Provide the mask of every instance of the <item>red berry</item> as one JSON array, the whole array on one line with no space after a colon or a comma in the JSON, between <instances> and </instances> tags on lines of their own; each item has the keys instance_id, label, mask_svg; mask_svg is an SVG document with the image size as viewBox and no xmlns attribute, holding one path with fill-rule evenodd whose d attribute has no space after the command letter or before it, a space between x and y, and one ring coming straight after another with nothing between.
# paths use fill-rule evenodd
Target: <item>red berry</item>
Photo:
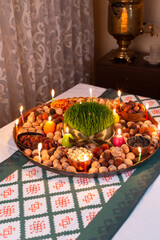
<instances>
[{"instance_id":1,"label":"red berry","mask_svg":"<svg viewBox=\"0 0 160 240\"><path fill-rule=\"evenodd\" d=\"M93 151L94 158L95 157L99 157L101 154L101 148L100 147L96 147Z\"/></svg>"},{"instance_id":2,"label":"red berry","mask_svg":"<svg viewBox=\"0 0 160 240\"><path fill-rule=\"evenodd\" d=\"M109 149L109 145L107 144L103 144L102 147L103 152L104 150Z\"/></svg>"}]
</instances>

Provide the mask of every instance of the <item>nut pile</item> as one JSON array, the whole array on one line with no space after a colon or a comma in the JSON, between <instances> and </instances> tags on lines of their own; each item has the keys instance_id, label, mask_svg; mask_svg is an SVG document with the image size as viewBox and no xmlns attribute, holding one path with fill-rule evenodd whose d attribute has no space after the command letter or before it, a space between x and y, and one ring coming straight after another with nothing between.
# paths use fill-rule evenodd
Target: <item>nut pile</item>
<instances>
[{"instance_id":1,"label":"nut pile","mask_svg":"<svg viewBox=\"0 0 160 240\"><path fill-rule=\"evenodd\" d=\"M122 103L122 105L121 109L125 112L131 114L133 114L143 112L145 111L145 108L143 104L136 102L134 102L130 100L129 102Z\"/></svg>"},{"instance_id":2,"label":"nut pile","mask_svg":"<svg viewBox=\"0 0 160 240\"><path fill-rule=\"evenodd\" d=\"M58 147L57 146L56 142L52 139L47 138L43 136L39 135L34 136L30 135L22 135L24 136L20 136L19 139L20 144L22 144L25 148L29 148L33 150L38 148L38 144L41 143L42 143L42 148L44 149L48 149L48 150L54 147Z\"/></svg>"}]
</instances>

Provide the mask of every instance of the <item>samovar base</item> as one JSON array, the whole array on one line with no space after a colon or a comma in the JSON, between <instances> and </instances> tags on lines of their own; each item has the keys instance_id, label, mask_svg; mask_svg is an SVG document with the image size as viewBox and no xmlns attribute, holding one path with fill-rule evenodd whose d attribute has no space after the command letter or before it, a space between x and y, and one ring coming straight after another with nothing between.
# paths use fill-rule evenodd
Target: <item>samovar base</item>
<instances>
[{"instance_id":1,"label":"samovar base","mask_svg":"<svg viewBox=\"0 0 160 240\"><path fill-rule=\"evenodd\" d=\"M129 40L117 40L117 42L119 46L117 49L113 50L113 52L111 58L112 60L119 59L127 62L131 62L136 55L134 52L135 51L133 51L129 48L130 42Z\"/></svg>"},{"instance_id":2,"label":"samovar base","mask_svg":"<svg viewBox=\"0 0 160 240\"><path fill-rule=\"evenodd\" d=\"M136 56L136 54L130 49L129 49L126 51L121 51L121 49L117 48L119 49L113 49L113 54L112 52L111 60L119 59L124 61L125 60L127 62L131 62Z\"/></svg>"}]
</instances>

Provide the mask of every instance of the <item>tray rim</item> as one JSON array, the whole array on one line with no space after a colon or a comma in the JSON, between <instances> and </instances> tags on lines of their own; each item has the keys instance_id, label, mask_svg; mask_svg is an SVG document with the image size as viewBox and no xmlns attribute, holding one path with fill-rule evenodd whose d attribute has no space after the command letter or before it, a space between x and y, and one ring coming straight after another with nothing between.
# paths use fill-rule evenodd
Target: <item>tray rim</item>
<instances>
[{"instance_id":1,"label":"tray rim","mask_svg":"<svg viewBox=\"0 0 160 240\"><path fill-rule=\"evenodd\" d=\"M71 172L63 170L58 170L52 167L48 167L35 161L31 158L25 155L21 149L17 144L17 135L16 131L17 131L16 127L16 123L13 128L13 133L12 131L14 141L18 149L28 161L32 162L35 165L41 167L41 168L51 172L65 176L71 177L75 177L94 178L103 177L107 177L115 175L119 175L126 172L139 167L146 163L149 160L151 160L151 158L159 148L160 144L159 142L158 145L154 152L152 154L148 154L148 153L140 158L142 159L141 162L138 162L131 166L125 169L118 170L110 172L96 173L75 172ZM50 100L49 102L39 105L27 111L23 114L24 119L26 119L26 118L30 113L31 112L39 107L42 107L50 104L51 102ZM149 114L149 120L150 120L156 125L158 125L157 121ZM22 120L20 116L18 126L19 126L21 122L22 125Z\"/></svg>"}]
</instances>

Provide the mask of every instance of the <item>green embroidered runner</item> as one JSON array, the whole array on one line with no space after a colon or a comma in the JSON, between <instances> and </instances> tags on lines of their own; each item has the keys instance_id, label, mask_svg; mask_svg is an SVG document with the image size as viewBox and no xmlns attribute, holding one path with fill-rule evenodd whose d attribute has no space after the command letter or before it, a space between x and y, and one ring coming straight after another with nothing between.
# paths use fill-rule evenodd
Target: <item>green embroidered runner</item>
<instances>
[{"instance_id":1,"label":"green embroidered runner","mask_svg":"<svg viewBox=\"0 0 160 240\"><path fill-rule=\"evenodd\" d=\"M91 240L104 239L111 239L132 211L142 196L150 185L158 175L160 170L160 164L158 159L160 158L160 151L158 150L152 158L141 167L135 171L132 175L133 171L125 173L121 175L95 179L77 178L62 176L44 170L32 164L18 151L5 161L0 164L0 194L0 208L1 212L0 217L0 236L3 239L15 239L13 240L26 239L49 240L53 239L57 240L78 239L87 239ZM145 102L147 98L142 98L138 96L123 94L121 100L126 101L132 100ZM153 104L152 111L154 116L159 117L160 113L158 100L150 100ZM100 97L116 98L117 94L115 90L109 89ZM127 180L130 175L131 177Z\"/></svg>"},{"instance_id":2,"label":"green embroidered runner","mask_svg":"<svg viewBox=\"0 0 160 240\"><path fill-rule=\"evenodd\" d=\"M11 174L19 168L20 168L29 161L27 159L20 151L17 151L13 154L7 159L1 163L0 164L0 182Z\"/></svg>"},{"instance_id":3,"label":"green embroidered runner","mask_svg":"<svg viewBox=\"0 0 160 240\"><path fill-rule=\"evenodd\" d=\"M160 172L160 148L151 159L142 166L135 171L132 175L126 182L126 183L121 186L107 203L105 206L97 215L87 227L83 231L77 240L96 240L101 239L110 240L115 234L125 221L131 213L141 198L148 188L158 176Z\"/></svg>"}]
</instances>

